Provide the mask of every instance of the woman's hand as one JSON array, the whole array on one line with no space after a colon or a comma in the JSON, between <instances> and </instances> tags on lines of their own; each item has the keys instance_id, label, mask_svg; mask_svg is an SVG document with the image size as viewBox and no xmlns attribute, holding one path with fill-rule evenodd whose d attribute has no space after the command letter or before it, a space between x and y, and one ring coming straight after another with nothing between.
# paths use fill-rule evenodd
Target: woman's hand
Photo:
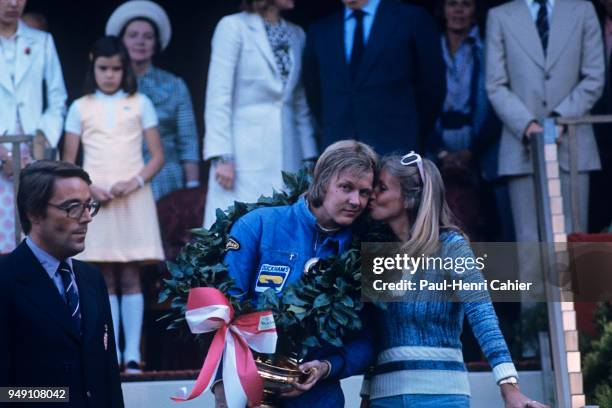
<instances>
[{"instance_id":1,"label":"woman's hand","mask_svg":"<svg viewBox=\"0 0 612 408\"><path fill-rule=\"evenodd\" d=\"M440 166L443 170L452 171L464 171L469 170L471 163L471 152L468 150L459 150L461 151L447 153L441 160Z\"/></svg>"},{"instance_id":2,"label":"woman's hand","mask_svg":"<svg viewBox=\"0 0 612 408\"><path fill-rule=\"evenodd\" d=\"M0 146L0 159L2 163L0 170L3 175L7 177L11 176L13 172L12 167L12 160L10 155L8 151L2 146Z\"/></svg>"},{"instance_id":3,"label":"woman's hand","mask_svg":"<svg viewBox=\"0 0 612 408\"><path fill-rule=\"evenodd\" d=\"M230 161L224 162L217 162L215 165L215 178L220 186L227 190L231 190L234 186L235 172L235 168L234 163Z\"/></svg>"},{"instance_id":4,"label":"woman's hand","mask_svg":"<svg viewBox=\"0 0 612 408\"><path fill-rule=\"evenodd\" d=\"M500 387L501 393L505 404L505 408L549 408L548 406L538 402L530 399L526 396L521 393L516 385L510 384L502 384Z\"/></svg>"},{"instance_id":5,"label":"woman's hand","mask_svg":"<svg viewBox=\"0 0 612 408\"><path fill-rule=\"evenodd\" d=\"M125 181L120 181L116 183L111 187L110 192L113 196L117 197L121 197L126 196L133 192L137 190L140 186L137 179L134 177L130 179Z\"/></svg>"},{"instance_id":6,"label":"woman's hand","mask_svg":"<svg viewBox=\"0 0 612 408\"><path fill-rule=\"evenodd\" d=\"M464 149L457 152L456 159L458 166L467 170L470 168L472 160L472 153L470 150Z\"/></svg>"},{"instance_id":7,"label":"woman's hand","mask_svg":"<svg viewBox=\"0 0 612 408\"><path fill-rule=\"evenodd\" d=\"M102 204L105 204L111 201L114 197L111 193L95 185L91 185L90 188L91 193L94 199L98 201Z\"/></svg>"},{"instance_id":8,"label":"woman's hand","mask_svg":"<svg viewBox=\"0 0 612 408\"><path fill-rule=\"evenodd\" d=\"M330 368L329 363L317 360L313 360L305 363L299 366L300 371L308 375L307 379L303 382L295 382L291 385L295 388L289 391L281 393L280 396L284 398L289 398L296 397L309 390L322 378L328 375Z\"/></svg>"}]
</instances>

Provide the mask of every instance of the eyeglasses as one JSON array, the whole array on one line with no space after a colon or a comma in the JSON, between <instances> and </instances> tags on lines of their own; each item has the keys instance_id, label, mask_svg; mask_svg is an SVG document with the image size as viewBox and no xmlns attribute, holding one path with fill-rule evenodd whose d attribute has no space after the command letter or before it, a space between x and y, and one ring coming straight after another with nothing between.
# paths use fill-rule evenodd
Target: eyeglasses
<instances>
[{"instance_id":1,"label":"eyeglasses","mask_svg":"<svg viewBox=\"0 0 612 408\"><path fill-rule=\"evenodd\" d=\"M401 157L400 163L405 166L408 166L416 164L418 168L419 174L422 182L424 182L424 175L423 164L421 156L413 151Z\"/></svg>"},{"instance_id":2,"label":"eyeglasses","mask_svg":"<svg viewBox=\"0 0 612 408\"><path fill-rule=\"evenodd\" d=\"M94 217L98 212L100 208L100 203L95 200L90 200L83 203L75 202L70 204L64 205L56 205L49 202L47 205L58 209L66 212L67 217L77 220L81 218L86 208L88 210L90 217Z\"/></svg>"}]
</instances>

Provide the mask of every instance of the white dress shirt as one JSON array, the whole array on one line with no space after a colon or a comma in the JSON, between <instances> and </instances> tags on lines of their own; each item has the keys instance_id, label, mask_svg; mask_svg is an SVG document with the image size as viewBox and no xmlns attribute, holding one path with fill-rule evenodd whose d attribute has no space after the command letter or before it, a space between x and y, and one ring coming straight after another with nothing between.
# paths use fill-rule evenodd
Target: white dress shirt
<instances>
[{"instance_id":1,"label":"white dress shirt","mask_svg":"<svg viewBox=\"0 0 612 408\"><path fill-rule=\"evenodd\" d=\"M525 0L534 21L534 23L537 19L537 15L539 11L540 7L539 3L534 0ZM547 3L547 14L549 25L550 27L551 22L551 18L555 0L547 0L546 5Z\"/></svg>"},{"instance_id":2,"label":"white dress shirt","mask_svg":"<svg viewBox=\"0 0 612 408\"><path fill-rule=\"evenodd\" d=\"M352 14L353 14L353 10L348 7L345 7L344 14L344 28L345 54L347 62L350 61L352 51L354 36L354 32L356 28L356 21ZM364 45L367 44L371 30L376 14L380 1L381 0L369 0L367 4L361 9L365 13L363 19L363 23Z\"/></svg>"}]
</instances>

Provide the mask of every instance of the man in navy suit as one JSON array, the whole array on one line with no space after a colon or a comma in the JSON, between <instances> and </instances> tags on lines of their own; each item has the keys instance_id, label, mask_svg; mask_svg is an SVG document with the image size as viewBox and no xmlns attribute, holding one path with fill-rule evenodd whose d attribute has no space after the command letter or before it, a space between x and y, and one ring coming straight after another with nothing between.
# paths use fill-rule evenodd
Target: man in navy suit
<instances>
[{"instance_id":1,"label":"man in navy suit","mask_svg":"<svg viewBox=\"0 0 612 408\"><path fill-rule=\"evenodd\" d=\"M27 237L14 251L0 260L0 387L69 387L69 403L59 405L67 407L109 408L124 407L115 349L113 329L107 290L100 272L87 264L71 258L83 250L87 226L99 209L99 204L92 199L89 187L91 182L87 173L79 167L63 162L39 161L26 167L21 174L17 202L21 224Z\"/></svg>"},{"instance_id":2,"label":"man in navy suit","mask_svg":"<svg viewBox=\"0 0 612 408\"><path fill-rule=\"evenodd\" d=\"M304 78L310 104L319 125L321 150L340 139L353 138L373 146L377 152L383 154L395 151L422 150L425 140L432 130L441 110L445 95L445 70L440 47L440 38L434 20L426 11L419 7L403 4L396 0L343 0L345 7L340 11L313 24L308 32L304 66Z\"/></svg>"}]
</instances>

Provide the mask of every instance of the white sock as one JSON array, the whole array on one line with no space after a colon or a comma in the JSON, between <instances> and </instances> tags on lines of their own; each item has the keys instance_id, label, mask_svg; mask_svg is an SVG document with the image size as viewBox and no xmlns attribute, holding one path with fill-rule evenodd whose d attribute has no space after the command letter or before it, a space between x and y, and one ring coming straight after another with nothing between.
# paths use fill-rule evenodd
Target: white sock
<instances>
[{"instance_id":1,"label":"white sock","mask_svg":"<svg viewBox=\"0 0 612 408\"><path fill-rule=\"evenodd\" d=\"M118 362L121 363L121 354L119 346L119 328L120 314L119 303L117 295L109 295L109 299L112 319L115 341L117 357Z\"/></svg>"},{"instance_id":2,"label":"white sock","mask_svg":"<svg viewBox=\"0 0 612 408\"><path fill-rule=\"evenodd\" d=\"M126 364L131 361L141 363L140 348L141 335L144 310L144 299L142 293L137 294L123 295L121 301L121 314L125 340L124 361Z\"/></svg>"}]
</instances>

